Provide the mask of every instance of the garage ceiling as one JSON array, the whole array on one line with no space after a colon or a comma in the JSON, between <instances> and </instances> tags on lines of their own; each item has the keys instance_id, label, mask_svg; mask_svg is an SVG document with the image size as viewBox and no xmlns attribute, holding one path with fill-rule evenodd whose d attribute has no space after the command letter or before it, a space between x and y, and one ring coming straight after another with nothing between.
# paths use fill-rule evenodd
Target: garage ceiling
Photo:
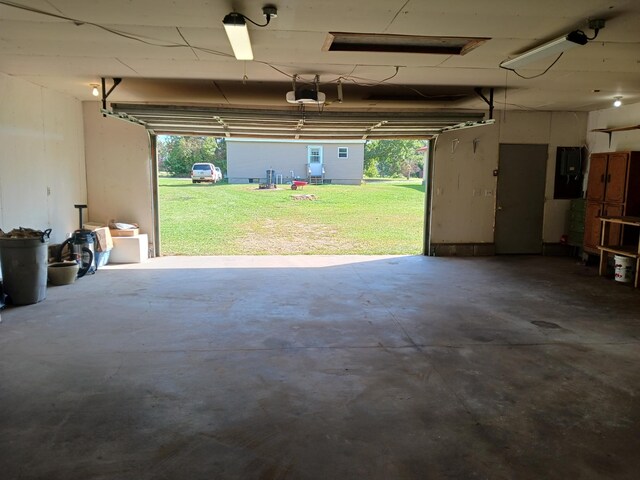
<instances>
[{"instance_id":1,"label":"garage ceiling","mask_svg":"<svg viewBox=\"0 0 640 480\"><path fill-rule=\"evenodd\" d=\"M108 98L122 109L124 103L155 104L236 110L247 108L299 112L284 101L295 74L303 84L320 75L320 88L328 97L322 113L329 119L338 113L393 112L445 112L461 120L487 111L486 103L473 92L474 87L496 88L496 108L515 109L587 111L610 106L613 96L621 95L625 103L640 102L640 2L636 0L504 0L430 0L373 0L366 3L341 0L290 0L273 2L279 13L265 29L249 25L255 61L236 61L221 23L224 16L234 10L260 22L262 2L196 0L189 2L158 2L150 0L95 2L80 0L25 0L13 2L0 1L0 71L84 100L92 100L90 84L100 82L100 77L124 79ZM323 50L331 32L487 38L464 55ZM499 68L500 61L577 28L585 29L588 18L604 18L608 22L595 41L569 51L545 74L529 81ZM518 72L526 76L541 74L554 58L529 65ZM343 103L337 101L337 82L344 84ZM318 115L307 107L309 123ZM22 10L19 5L43 11L38 12Z\"/></svg>"}]
</instances>

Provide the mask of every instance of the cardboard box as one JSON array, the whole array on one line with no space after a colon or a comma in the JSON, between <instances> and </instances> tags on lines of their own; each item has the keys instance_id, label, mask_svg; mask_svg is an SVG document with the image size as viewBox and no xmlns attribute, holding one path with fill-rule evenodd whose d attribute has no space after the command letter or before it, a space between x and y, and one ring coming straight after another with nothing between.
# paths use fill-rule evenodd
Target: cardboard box
<instances>
[{"instance_id":1,"label":"cardboard box","mask_svg":"<svg viewBox=\"0 0 640 480\"><path fill-rule=\"evenodd\" d=\"M96 240L97 244L96 247L96 251L101 252L105 252L111 250L114 246L110 230L106 227L95 228L94 232L96 236Z\"/></svg>"},{"instance_id":2,"label":"cardboard box","mask_svg":"<svg viewBox=\"0 0 640 480\"><path fill-rule=\"evenodd\" d=\"M133 229L110 229L111 235L113 237L132 237L137 236L139 235L139 231L138 227Z\"/></svg>"},{"instance_id":3,"label":"cardboard box","mask_svg":"<svg viewBox=\"0 0 640 480\"><path fill-rule=\"evenodd\" d=\"M82 228L93 231L98 228L107 226L103 223L93 222L84 222Z\"/></svg>"},{"instance_id":4,"label":"cardboard box","mask_svg":"<svg viewBox=\"0 0 640 480\"><path fill-rule=\"evenodd\" d=\"M96 242L95 251L100 252L105 252L111 250L113 246L112 236L108 228L100 224L87 222L83 224L83 228L85 229L94 231L96 238Z\"/></svg>"},{"instance_id":5,"label":"cardboard box","mask_svg":"<svg viewBox=\"0 0 640 480\"><path fill-rule=\"evenodd\" d=\"M109 263L140 263L146 261L148 258L148 251L149 247L147 234L143 234L133 237L113 237L114 247L109 258Z\"/></svg>"}]
</instances>

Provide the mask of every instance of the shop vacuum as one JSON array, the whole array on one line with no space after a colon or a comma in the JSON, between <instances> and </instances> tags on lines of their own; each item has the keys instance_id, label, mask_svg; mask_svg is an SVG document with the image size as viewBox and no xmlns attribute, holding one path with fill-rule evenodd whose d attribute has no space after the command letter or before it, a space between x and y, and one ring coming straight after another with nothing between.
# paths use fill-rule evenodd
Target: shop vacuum
<instances>
[{"instance_id":1,"label":"shop vacuum","mask_svg":"<svg viewBox=\"0 0 640 480\"><path fill-rule=\"evenodd\" d=\"M95 256L95 249L96 237L94 232L83 228L83 209L88 207L85 203L81 205L73 205L79 212L79 229L73 232L71 236L63 242L58 251L57 260L62 261L64 254L64 250L68 247L69 251L68 255L80 265L77 278L82 277L87 274L94 274L97 270L97 266Z\"/></svg>"}]
</instances>

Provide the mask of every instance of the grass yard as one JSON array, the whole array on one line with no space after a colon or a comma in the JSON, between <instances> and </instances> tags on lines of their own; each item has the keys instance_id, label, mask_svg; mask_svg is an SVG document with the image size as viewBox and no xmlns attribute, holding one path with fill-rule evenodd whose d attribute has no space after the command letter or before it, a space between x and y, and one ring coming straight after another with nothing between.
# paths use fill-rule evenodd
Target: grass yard
<instances>
[{"instance_id":1,"label":"grass yard","mask_svg":"<svg viewBox=\"0 0 640 480\"><path fill-rule=\"evenodd\" d=\"M422 244L424 209L424 187L419 180L371 183L360 186L331 185L305 186L303 190L292 191L286 184L275 190L258 190L256 185L192 184L190 180L161 178L159 184L161 247L163 255L237 255L300 254L420 254ZM314 194L317 200L294 200L291 195Z\"/></svg>"}]
</instances>

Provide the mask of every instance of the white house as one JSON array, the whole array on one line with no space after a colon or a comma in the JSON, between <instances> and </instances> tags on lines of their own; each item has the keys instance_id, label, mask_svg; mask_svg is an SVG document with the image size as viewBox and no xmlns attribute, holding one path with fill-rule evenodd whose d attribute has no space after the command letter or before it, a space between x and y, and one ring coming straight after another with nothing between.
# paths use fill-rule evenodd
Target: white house
<instances>
[{"instance_id":1,"label":"white house","mask_svg":"<svg viewBox=\"0 0 640 480\"><path fill-rule=\"evenodd\" d=\"M268 170L274 170L277 181L287 182L296 178L306 180L311 183L360 184L363 174L364 150L365 140L327 140L319 141L297 140L264 140L228 138L227 143L227 170L229 183L257 183L265 181Z\"/></svg>"}]
</instances>

